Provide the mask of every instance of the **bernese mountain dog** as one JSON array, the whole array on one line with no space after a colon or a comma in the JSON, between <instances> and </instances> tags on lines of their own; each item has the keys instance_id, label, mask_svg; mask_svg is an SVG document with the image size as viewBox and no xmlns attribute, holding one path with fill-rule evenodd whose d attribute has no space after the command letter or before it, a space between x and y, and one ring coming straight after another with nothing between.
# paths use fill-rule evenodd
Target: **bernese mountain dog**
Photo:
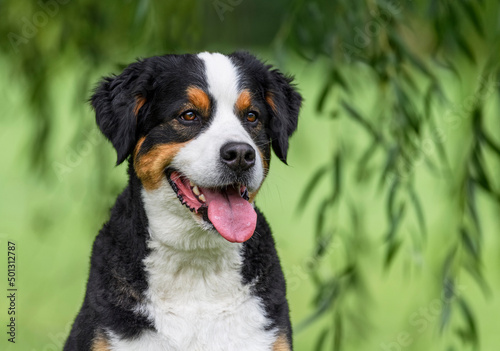
<instances>
[{"instance_id":1,"label":"bernese mountain dog","mask_svg":"<svg viewBox=\"0 0 500 351\"><path fill-rule=\"evenodd\" d=\"M289 136L295 131L302 98L291 83L293 79L245 52L238 52L228 55L204 52L199 54L169 55L147 58L131 64L119 75L104 78L91 98L99 128L117 151L117 165L128 159L128 185L118 197L107 222L96 237L92 251L90 272L83 304L74 322L63 350L119 351L124 350L228 351L292 351L292 335L284 278L268 224L255 205L254 200L269 170L272 149L278 158L286 163Z\"/></svg>"}]
</instances>

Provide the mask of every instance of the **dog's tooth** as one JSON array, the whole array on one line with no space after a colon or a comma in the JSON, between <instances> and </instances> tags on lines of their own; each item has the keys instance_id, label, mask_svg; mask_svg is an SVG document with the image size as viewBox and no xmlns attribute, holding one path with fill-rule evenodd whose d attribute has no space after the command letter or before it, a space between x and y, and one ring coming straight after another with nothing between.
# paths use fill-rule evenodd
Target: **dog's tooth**
<instances>
[{"instance_id":1,"label":"dog's tooth","mask_svg":"<svg viewBox=\"0 0 500 351\"><path fill-rule=\"evenodd\" d=\"M199 189L195 184L192 189L193 193L198 196L202 193L200 191Z\"/></svg>"},{"instance_id":2,"label":"dog's tooth","mask_svg":"<svg viewBox=\"0 0 500 351\"><path fill-rule=\"evenodd\" d=\"M198 199L203 202L206 202L206 199L204 195L202 194L198 196Z\"/></svg>"},{"instance_id":3,"label":"dog's tooth","mask_svg":"<svg viewBox=\"0 0 500 351\"><path fill-rule=\"evenodd\" d=\"M190 180L189 179L189 183L191 187L195 187L195 184Z\"/></svg>"}]
</instances>

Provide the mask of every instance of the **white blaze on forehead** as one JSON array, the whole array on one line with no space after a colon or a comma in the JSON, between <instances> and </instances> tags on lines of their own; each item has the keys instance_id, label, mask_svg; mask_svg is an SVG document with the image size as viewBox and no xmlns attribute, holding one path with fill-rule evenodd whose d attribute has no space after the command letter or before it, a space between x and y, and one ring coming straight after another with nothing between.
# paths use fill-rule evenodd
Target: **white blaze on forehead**
<instances>
[{"instance_id":1,"label":"white blaze on forehead","mask_svg":"<svg viewBox=\"0 0 500 351\"><path fill-rule=\"evenodd\" d=\"M234 112L236 102L240 93L238 88L239 76L236 68L228 57L218 53L203 53L198 56L204 61L205 67L205 72L208 85L208 91L213 97L215 104L215 108L210 127L205 133L215 138L228 142L246 142L253 146L257 150L251 138Z\"/></svg>"},{"instance_id":2,"label":"white blaze on forehead","mask_svg":"<svg viewBox=\"0 0 500 351\"><path fill-rule=\"evenodd\" d=\"M229 104L233 107L238 97L238 73L236 68L227 56L217 53L211 53L205 52L199 54L198 57L204 61L205 67L205 72L207 80L209 92L210 92L219 105L224 105Z\"/></svg>"},{"instance_id":3,"label":"white blaze on forehead","mask_svg":"<svg viewBox=\"0 0 500 351\"><path fill-rule=\"evenodd\" d=\"M238 89L238 74L237 70L228 57L218 53L205 53L198 54L204 62L205 66L205 72L208 85L208 91L213 97L215 104L215 108L210 127L204 134L212 136L215 139L219 139L228 142L246 142L254 146L250 136L244 128L240 120L235 114L234 108L240 92Z\"/></svg>"}]
</instances>

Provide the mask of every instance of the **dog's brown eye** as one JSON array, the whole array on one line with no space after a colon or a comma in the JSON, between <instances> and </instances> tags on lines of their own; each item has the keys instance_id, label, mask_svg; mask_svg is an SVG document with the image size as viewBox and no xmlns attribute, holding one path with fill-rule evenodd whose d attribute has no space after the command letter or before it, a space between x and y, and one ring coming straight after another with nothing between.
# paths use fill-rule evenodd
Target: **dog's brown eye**
<instances>
[{"instance_id":1,"label":"dog's brown eye","mask_svg":"<svg viewBox=\"0 0 500 351\"><path fill-rule=\"evenodd\" d=\"M252 123L256 122L258 117L257 118L257 113L255 112L248 112L246 117L248 122Z\"/></svg>"},{"instance_id":2,"label":"dog's brown eye","mask_svg":"<svg viewBox=\"0 0 500 351\"><path fill-rule=\"evenodd\" d=\"M187 121L192 121L196 120L197 116L193 111L187 111L183 113L182 113L180 117L182 120Z\"/></svg>"}]
</instances>

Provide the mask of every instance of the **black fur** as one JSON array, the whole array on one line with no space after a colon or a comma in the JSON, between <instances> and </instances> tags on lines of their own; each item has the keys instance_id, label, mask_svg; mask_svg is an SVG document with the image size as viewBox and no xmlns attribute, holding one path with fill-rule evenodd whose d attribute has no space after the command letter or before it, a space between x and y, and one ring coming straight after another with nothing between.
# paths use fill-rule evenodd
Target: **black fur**
<instances>
[{"instance_id":1,"label":"black fur","mask_svg":"<svg viewBox=\"0 0 500 351\"><path fill-rule=\"evenodd\" d=\"M140 301L147 286L145 274L142 261L148 253L146 243L147 235L147 220L140 194L141 185L134 173L133 167L129 165L129 184L119 196L111 211L111 215L109 220L100 231L94 242L91 259L91 265L85 298L81 309L73 325L71 333L65 345L64 350L89 350L92 341L99 331L105 328L109 328L126 337L135 337L144 329L154 328L147 320L132 313L130 309Z\"/></svg>"},{"instance_id":2,"label":"black fur","mask_svg":"<svg viewBox=\"0 0 500 351\"><path fill-rule=\"evenodd\" d=\"M103 134L110 140L117 152L117 164L122 163L130 153L133 147L136 138L137 120L134 114L134 110L137 98L147 96L147 89L150 83L150 75L145 71L146 62L139 61L126 68L123 73L116 77L111 77L105 78L92 97L91 101L96 113L96 122Z\"/></svg>"},{"instance_id":3,"label":"black fur","mask_svg":"<svg viewBox=\"0 0 500 351\"><path fill-rule=\"evenodd\" d=\"M277 70L273 70L269 72L273 77L271 91L276 109L271 109L273 117L270 122L270 127L273 150L280 160L286 164L289 141L288 143L288 139L297 128L299 111L302 99L300 95L291 87L292 77L285 77L282 73Z\"/></svg>"},{"instance_id":4,"label":"black fur","mask_svg":"<svg viewBox=\"0 0 500 351\"><path fill-rule=\"evenodd\" d=\"M83 304L64 347L65 351L90 350L93 340L104 330L111 330L121 337L130 338L138 336L142 331L156 329L152 322L131 311L137 304L142 302L148 286L143 261L148 254L148 222L141 196L142 183L135 172L132 156L128 164L129 183L112 208L110 218L100 231L93 245L89 278ZM103 134L110 140L117 152L117 165L130 156L140 137L148 135L140 151L145 153L157 144L188 141L207 126L200 124L200 128L181 133L168 123L177 116L179 108L185 101L185 91L188 86L206 87L202 61L194 55L168 55L142 60L132 64L119 75L105 78L96 90L91 100L96 113L96 121ZM301 98L291 84L291 79L263 64L250 54L238 52L229 56L242 74L242 84L252 92L254 102L263 112L261 119L264 126L259 133L246 126L267 160L270 156L270 144L281 161L286 162L289 137L296 128ZM277 328L285 333L291 345L292 339L284 278L269 227L262 214L257 210L258 217L256 234L243 244L244 258L241 274L244 285L256 281L253 293L262 298L270 323L268 328ZM266 101L266 96L271 92L276 109L272 109ZM137 98L145 98L145 103L136 115Z\"/></svg>"},{"instance_id":5,"label":"black fur","mask_svg":"<svg viewBox=\"0 0 500 351\"><path fill-rule=\"evenodd\" d=\"M256 280L257 282L254 286L255 294L261 297L265 305L268 315L272 317L272 323L269 328L277 327L285 332L290 345L292 345L292 330L289 317L289 309L286 297L286 285L270 228L261 212L256 208L258 218L256 230L256 234L244 243L244 264L242 269L243 281L246 284Z\"/></svg>"}]
</instances>

